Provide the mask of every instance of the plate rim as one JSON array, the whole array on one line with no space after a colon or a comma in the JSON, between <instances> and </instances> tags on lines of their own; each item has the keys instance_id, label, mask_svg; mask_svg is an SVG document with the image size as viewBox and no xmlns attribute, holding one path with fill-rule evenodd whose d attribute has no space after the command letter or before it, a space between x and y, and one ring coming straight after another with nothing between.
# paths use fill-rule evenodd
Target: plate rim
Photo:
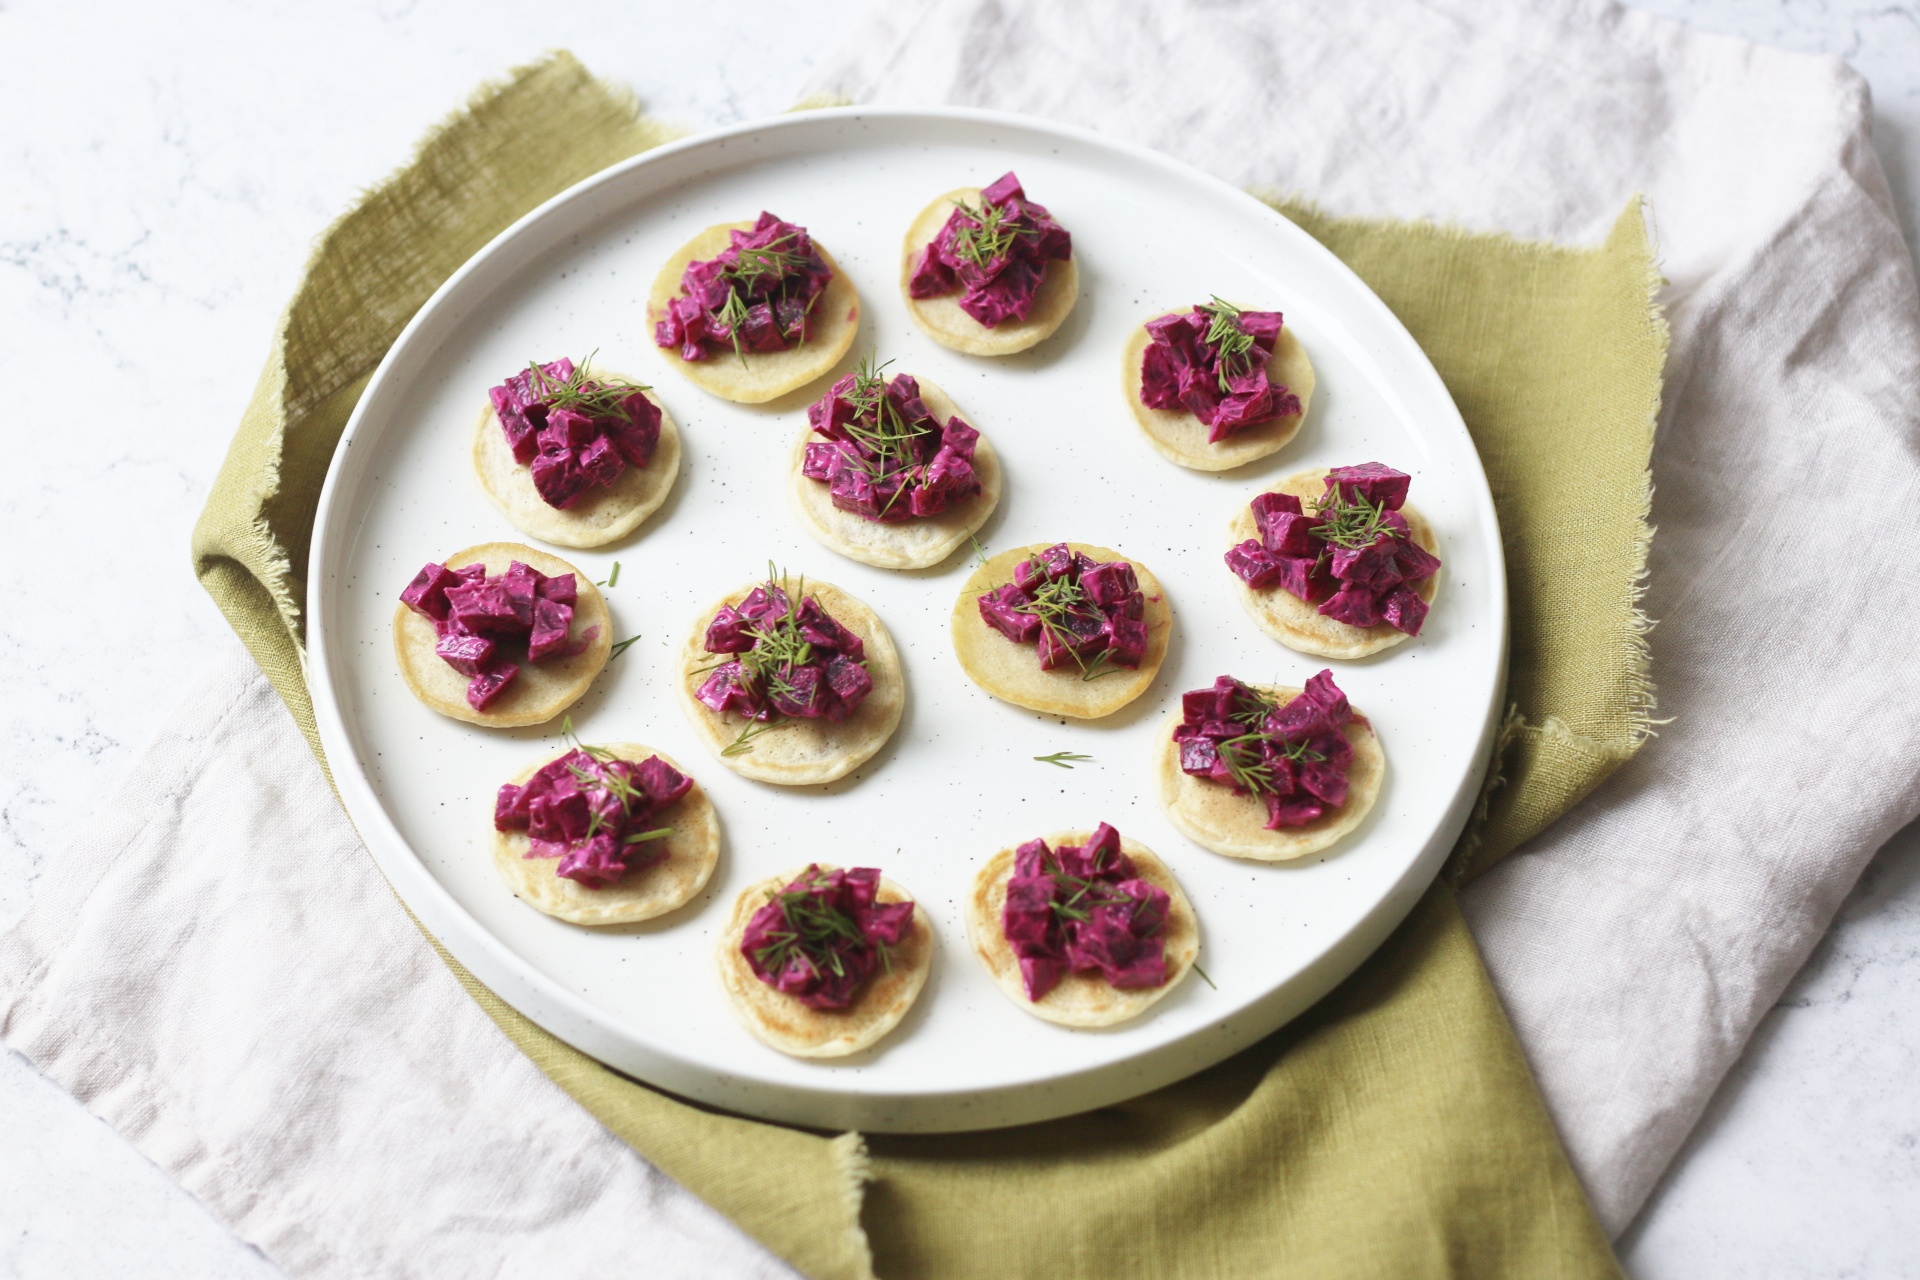
<instances>
[{"instance_id":1,"label":"plate rim","mask_svg":"<svg viewBox=\"0 0 1920 1280\"><path fill-rule=\"evenodd\" d=\"M1276 1031L1316 1003L1371 956L1403 920L1435 879L1478 799L1498 731L1510 648L1507 578L1498 517L1483 463L1454 401L1430 358L1384 301L1338 256L1263 199L1170 155L1073 125L1009 112L952 106L848 106L811 109L712 129L648 149L586 177L521 215L451 273L410 318L375 368L336 444L317 506L307 563L304 669L328 772L353 826L401 903L436 943L502 1002L563 1042L618 1071L709 1106L781 1123L887 1132L958 1132L1037 1122L1111 1105L1195 1074ZM1451 414L1433 429L1458 429L1473 460L1472 505L1492 540L1488 560L1497 649L1494 689L1466 777L1425 847L1363 916L1308 963L1223 1021L1136 1055L1030 1081L966 1091L917 1092L834 1089L828 1072L816 1087L754 1078L750 1104L708 1069L619 1034L595 1006L534 967L461 906L402 835L368 778L345 720L332 672L336 657L328 640L333 564L353 543L343 487L355 436L417 335L492 259L547 220L642 169L758 134L790 132L800 136L830 124L866 120L959 123L1040 135L1171 173L1263 218L1337 275L1414 356L1410 370ZM1210 1037L1203 1062L1177 1061L1182 1047Z\"/></svg>"}]
</instances>

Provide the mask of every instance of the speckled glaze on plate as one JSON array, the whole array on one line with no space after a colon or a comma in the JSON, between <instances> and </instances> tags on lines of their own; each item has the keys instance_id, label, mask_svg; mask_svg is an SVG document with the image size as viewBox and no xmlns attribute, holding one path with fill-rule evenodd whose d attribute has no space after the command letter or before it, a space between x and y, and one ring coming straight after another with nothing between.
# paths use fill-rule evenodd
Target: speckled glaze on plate
<instances>
[{"instance_id":1,"label":"speckled glaze on plate","mask_svg":"<svg viewBox=\"0 0 1920 1280\"><path fill-rule=\"evenodd\" d=\"M320 507L310 564L310 675L321 733L343 799L384 873L421 920L481 981L551 1032L619 1069L713 1106L824 1128L935 1132L1027 1122L1104 1105L1203 1069L1296 1016L1367 956L1423 892L1464 822L1484 766L1505 662L1505 586L1495 514L1471 440L1436 373L1386 307L1318 243L1259 201L1167 158L1056 124L965 110L847 108L798 114L687 139L611 168L534 211L466 264L415 317L376 373L341 441ZM598 580L621 560L620 581L605 592L618 638L639 637L571 710L585 740L644 740L686 762L720 811L726 844L711 883L692 903L652 923L587 931L527 910L503 890L488 856L493 789L559 745L542 729L491 731L435 716L403 688L387 640L395 598L420 564L446 548L515 537L469 473L473 404L526 359L596 357L653 386L683 430L683 471L673 496L637 536L569 559ZM868 304L857 349L929 376L990 425L1006 470L1005 496L979 537L991 553L1058 534L1129 550L1154 567L1182 624L1157 682L1109 719L1067 723L992 699L957 669L946 624L970 556L912 574L869 568L826 551L800 528L785 499L787 452L812 388L762 407L725 404L671 376L652 344L641 305L660 262L698 229L768 210L806 225L831 246ZM1447 552L1445 590L1421 637L1374 659L1330 665L1376 726L1393 766L1376 811L1341 845L1284 867L1250 865L1205 852L1169 825L1153 792L1153 738L1181 692L1224 674L1296 686L1324 664L1276 645L1241 610L1219 548L1227 511L1290 471L1370 460L1407 470ZM709 761L675 702L672 661L686 626L717 590L763 573L767 561L834 581L872 605L899 645L909 697L893 740L857 772L828 786L778 789L737 777ZM1032 834L1106 821L1161 853L1195 904L1214 988L1189 980L1137 1021L1100 1033L1057 1028L1010 1006L966 950L962 908L977 865ZM939 939L926 992L883 1048L829 1064L793 1060L755 1041L729 1014L712 963L716 935L742 886L812 858L874 866L913 890ZM1263 463L1216 475L1173 469L1141 438L1112 373L1120 348L1146 308L1208 293L1271 300L1310 351L1320 383L1299 437ZM894 285L902 233L930 192L989 181L1012 167L1072 232L1083 294L1061 331L1032 351L988 362L945 350L917 331ZM1092 756L1070 772L1033 759L1060 750Z\"/></svg>"}]
</instances>

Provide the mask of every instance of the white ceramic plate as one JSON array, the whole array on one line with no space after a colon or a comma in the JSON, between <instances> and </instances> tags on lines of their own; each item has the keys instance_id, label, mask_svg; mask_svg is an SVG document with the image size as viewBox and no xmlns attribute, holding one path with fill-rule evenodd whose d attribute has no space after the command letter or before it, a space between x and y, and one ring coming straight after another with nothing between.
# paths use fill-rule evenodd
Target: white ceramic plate
<instances>
[{"instance_id":1,"label":"white ceramic plate","mask_svg":"<svg viewBox=\"0 0 1920 1280\"><path fill-rule=\"evenodd\" d=\"M1464 823L1491 743L1505 655L1504 575L1495 512L1473 445L1439 377L1390 311L1326 249L1256 199L1165 157L1055 124L962 110L845 109L804 113L688 139L607 170L533 211L473 258L421 309L382 363L345 431L321 500L310 565L310 678L322 737L342 798L380 867L421 921L484 983L543 1027L617 1069L705 1103L797 1124L882 1131L958 1130L1034 1121L1122 1100L1202 1069L1279 1027L1329 990L1381 942L1425 889ZM487 388L527 362L596 350L603 365L652 384L685 433L685 465L673 497L635 536L604 552L561 552L595 580L623 565L609 599L619 637L640 636L572 712L587 741L636 740L667 750L695 773L722 815L725 853L708 891L685 909L649 924L593 931L554 921L511 897L489 863L490 802L499 783L561 745L548 730L487 731L437 716L408 694L391 657L390 622L398 594L422 563L490 539L521 540L478 488L467 454ZM971 562L964 552L931 572L890 573L843 559L803 533L782 492L800 405L742 408L704 395L667 366L651 342L642 304L661 260L707 224L751 218L764 208L809 227L852 277L864 300L862 350L937 381L1002 453L1006 495L981 537L990 550L1067 538L1112 547L1148 565L1165 584L1176 620L1162 675L1136 703L1104 722L1063 722L997 702L968 681L952 656L947 616ZM1151 786L1151 739L1182 694L1223 674L1297 685L1324 664L1276 645L1243 613L1221 558L1232 512L1281 473L1369 460L1405 469L1441 540L1445 579L1423 635L1372 660L1335 664L1337 681L1374 722L1390 762L1385 794L1360 831L1324 855L1277 867L1228 860L1191 845L1164 818ZM893 742L853 776L831 786L785 789L743 781L706 754L673 699L671 658L698 610L770 561L857 593L890 627L904 659L909 706ZM1072 1032L1030 1017L997 991L966 945L960 907L976 867L1001 846L1105 820L1159 852L1179 876L1202 921L1202 963L1217 988L1192 977L1140 1021L1105 1033ZM750 881L813 860L880 867L917 897L939 936L932 976L914 1012L876 1051L836 1064L794 1061L754 1041L723 1004L712 955L728 903ZM1313 359L1320 379L1304 431L1274 459L1222 476L1171 466L1142 437L1121 397L1119 353L1132 325L1212 293L1281 308ZM999 361L966 357L932 344L908 319L896 282L903 230L927 200L1011 169L1073 234L1083 296L1061 332L1032 352ZM1063 749L1094 757L1070 772L1033 759Z\"/></svg>"}]
</instances>

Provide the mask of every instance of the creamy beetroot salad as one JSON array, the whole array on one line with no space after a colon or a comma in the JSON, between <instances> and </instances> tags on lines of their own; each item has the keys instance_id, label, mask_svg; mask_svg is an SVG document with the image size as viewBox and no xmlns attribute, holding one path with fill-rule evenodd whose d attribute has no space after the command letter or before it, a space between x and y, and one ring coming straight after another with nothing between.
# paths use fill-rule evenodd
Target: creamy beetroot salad
<instances>
[{"instance_id":1,"label":"creamy beetroot salad","mask_svg":"<svg viewBox=\"0 0 1920 1280\"><path fill-rule=\"evenodd\" d=\"M751 722L725 754L747 752L756 734L786 719L844 719L858 708L874 686L865 666L864 641L828 614L816 597L803 595L796 605L783 582L770 575L766 582L754 588L739 605L724 605L710 622L704 643L708 652L723 656L696 692L696 699L715 712L740 714ZM804 593L804 580L795 594Z\"/></svg>"},{"instance_id":2,"label":"creamy beetroot salad","mask_svg":"<svg viewBox=\"0 0 1920 1280\"><path fill-rule=\"evenodd\" d=\"M876 522L898 522L941 514L949 503L979 494L982 487L972 464L979 433L955 415L939 424L922 400L917 380L906 374L885 378L883 371L866 368L842 378L807 411L810 425L819 440L810 440L804 451L803 476L827 484L833 506Z\"/></svg>"},{"instance_id":3,"label":"creamy beetroot salad","mask_svg":"<svg viewBox=\"0 0 1920 1280\"><path fill-rule=\"evenodd\" d=\"M1268 812L1266 827L1273 830L1306 825L1345 805L1353 749L1343 729L1354 717L1345 694L1335 685L1330 670L1322 670L1308 681L1303 692L1282 706L1231 676L1220 676L1211 688L1187 692L1183 697L1183 721L1173 732L1183 772L1262 800Z\"/></svg>"},{"instance_id":4,"label":"creamy beetroot salad","mask_svg":"<svg viewBox=\"0 0 1920 1280\"><path fill-rule=\"evenodd\" d=\"M1016 643L1034 643L1041 668L1051 670L1073 663L1088 680L1124 667L1137 667L1147 653L1148 629L1144 617L1145 600L1131 563L1123 560L1099 562L1060 543L1018 564L1012 581L978 596L978 607L984 621Z\"/></svg>"},{"instance_id":5,"label":"creamy beetroot salad","mask_svg":"<svg viewBox=\"0 0 1920 1280\"><path fill-rule=\"evenodd\" d=\"M1322 494L1307 511L1298 497L1281 493L1262 493L1250 505L1261 537L1244 541L1226 553L1227 566L1254 590L1282 589L1319 608L1318 613L1355 626L1367 627L1385 623L1409 635L1418 635L1429 607L1417 588L1441 568L1441 561L1416 543L1402 511L1411 477L1376 462L1330 470Z\"/></svg>"},{"instance_id":6,"label":"creamy beetroot salad","mask_svg":"<svg viewBox=\"0 0 1920 1280\"><path fill-rule=\"evenodd\" d=\"M1164 951L1164 932L1170 904L1168 891L1138 877L1114 827L1102 822L1083 845L1052 848L1039 838L1018 847L1002 913L1002 933L1019 962L1027 998L1038 1002L1069 973L1097 973L1117 989L1164 986L1169 976Z\"/></svg>"},{"instance_id":7,"label":"creamy beetroot salad","mask_svg":"<svg viewBox=\"0 0 1920 1280\"><path fill-rule=\"evenodd\" d=\"M671 830L659 815L691 791L693 781L654 755L638 763L616 758L601 748L577 747L538 770L524 785L503 784L496 797L495 828L501 831L527 830L531 843L529 858L557 858L556 874L597 890L613 885L631 870L662 859Z\"/></svg>"},{"instance_id":8,"label":"creamy beetroot salad","mask_svg":"<svg viewBox=\"0 0 1920 1280\"><path fill-rule=\"evenodd\" d=\"M589 627L576 642L568 641L578 592L573 573L549 577L515 560L503 574L488 575L483 564L453 570L429 561L400 595L407 607L433 625L437 635L436 654L454 670L470 678L465 699L477 711L484 711L520 673L522 661L534 663L581 653L598 637L598 625Z\"/></svg>"},{"instance_id":9,"label":"creamy beetroot salad","mask_svg":"<svg viewBox=\"0 0 1920 1280\"><path fill-rule=\"evenodd\" d=\"M746 353L779 351L802 345L808 336L814 307L834 274L814 245L806 229L763 211L753 229L730 231L730 245L712 259L692 261L683 272L680 294L670 301L654 332L657 346L676 349L686 361L699 361L730 353L743 359Z\"/></svg>"},{"instance_id":10,"label":"creamy beetroot salad","mask_svg":"<svg viewBox=\"0 0 1920 1280\"><path fill-rule=\"evenodd\" d=\"M739 949L760 981L816 1010L841 1010L853 1005L865 983L877 969L892 970L892 951L906 940L913 928L914 903L878 903L880 872L872 867L823 871L816 863L775 895L749 919Z\"/></svg>"},{"instance_id":11,"label":"creamy beetroot salad","mask_svg":"<svg viewBox=\"0 0 1920 1280\"><path fill-rule=\"evenodd\" d=\"M983 190L980 205L959 204L924 251L908 283L910 297L924 299L960 293L958 306L986 328L1028 318L1049 262L1071 258L1071 235L1052 219L1045 207L1027 199L1017 177L1010 171Z\"/></svg>"},{"instance_id":12,"label":"creamy beetroot salad","mask_svg":"<svg viewBox=\"0 0 1920 1280\"><path fill-rule=\"evenodd\" d=\"M1151 409L1192 412L1209 429L1208 442L1217 443L1242 428L1303 412L1301 399L1285 386L1272 382L1267 371L1283 324L1281 312L1241 310L1217 298L1186 311L1159 317L1145 325L1151 339L1142 356L1141 402Z\"/></svg>"},{"instance_id":13,"label":"creamy beetroot salad","mask_svg":"<svg viewBox=\"0 0 1920 1280\"><path fill-rule=\"evenodd\" d=\"M628 467L645 468L651 461L661 435L661 410L644 394L647 388L615 379L594 379L566 358L546 364L534 363L510 376L489 393L508 444L516 460L529 466L534 486L542 500L556 509L570 509L595 486L612 486Z\"/></svg>"}]
</instances>

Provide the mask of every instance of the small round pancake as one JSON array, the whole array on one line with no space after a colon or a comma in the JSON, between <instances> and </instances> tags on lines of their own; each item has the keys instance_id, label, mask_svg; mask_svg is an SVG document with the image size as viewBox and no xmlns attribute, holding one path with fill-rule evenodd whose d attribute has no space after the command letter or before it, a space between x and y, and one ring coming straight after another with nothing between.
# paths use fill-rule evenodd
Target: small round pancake
<instances>
[{"instance_id":1,"label":"small round pancake","mask_svg":"<svg viewBox=\"0 0 1920 1280\"><path fill-rule=\"evenodd\" d=\"M1172 717L1157 739L1155 769L1161 801L1171 821L1181 832L1205 848L1225 856L1267 862L1294 860L1330 847L1360 825L1374 805L1384 784L1385 755L1369 722L1357 712L1343 730L1353 748L1347 803L1307 825L1279 830L1266 830L1266 808L1257 795L1235 795L1231 788L1183 773L1172 734L1181 722L1179 714ZM1251 686L1283 706L1303 691L1297 687Z\"/></svg>"},{"instance_id":2,"label":"small round pancake","mask_svg":"<svg viewBox=\"0 0 1920 1280\"><path fill-rule=\"evenodd\" d=\"M1135 1018L1169 993L1195 965L1199 951L1199 932L1195 911L1170 869L1147 847L1122 835L1122 851L1134 862L1138 876L1169 893L1170 901L1164 936L1169 979L1160 987L1125 990L1113 987L1099 973L1069 973L1038 1001L1028 1000L1018 960L1004 936L1001 919L1017 850L1007 847L993 856L977 874L966 904L966 926L970 944L1003 994L1021 1008L1046 1021L1074 1028L1104 1028ZM1049 848L1084 844L1092 831L1063 831L1044 836Z\"/></svg>"},{"instance_id":3,"label":"small round pancake","mask_svg":"<svg viewBox=\"0 0 1920 1280\"><path fill-rule=\"evenodd\" d=\"M632 532L664 503L676 479L681 461L681 441L674 418L662 407L659 442L646 468L625 467L612 486L592 485L574 506L564 509L549 506L534 486L529 467L514 458L492 403L484 406L477 425L473 449L474 469L486 494L517 529L544 542L570 548L594 548L613 542Z\"/></svg>"},{"instance_id":4,"label":"small round pancake","mask_svg":"<svg viewBox=\"0 0 1920 1280\"><path fill-rule=\"evenodd\" d=\"M924 909L915 908L912 934L891 953L891 968L877 968L852 1006L844 1010L816 1010L760 981L740 948L747 925L755 913L807 869L803 867L754 883L739 895L720 937L717 954L720 979L733 1013L752 1035L776 1050L799 1058L820 1059L847 1056L872 1046L900 1023L923 989L932 962L933 934ZM896 883L882 877L875 899L880 903L914 901ZM836 869L820 863L822 872Z\"/></svg>"},{"instance_id":5,"label":"small round pancake","mask_svg":"<svg viewBox=\"0 0 1920 1280\"><path fill-rule=\"evenodd\" d=\"M705 887L719 859L720 829L713 805L696 781L692 790L658 815L660 824L672 827L672 835L641 847L653 853L653 859L605 888L592 888L556 873L558 859L530 858L531 838L525 830L493 831L493 862L510 891L536 909L570 923L593 926L635 923L669 913L688 902ZM678 762L651 747L633 743L612 743L604 745L615 757L638 764L653 755L678 770ZM523 786L551 757L521 770L511 781Z\"/></svg>"},{"instance_id":6,"label":"small round pancake","mask_svg":"<svg viewBox=\"0 0 1920 1280\"><path fill-rule=\"evenodd\" d=\"M808 384L832 369L851 348L859 328L860 302L852 281L817 240L813 245L834 275L814 304L808 337L801 345L774 352L745 352L743 357L728 349L715 351L702 361L684 361L677 348L656 348L663 358L699 387L726 400L746 404L761 404ZM647 307L649 340L672 299L678 296L683 273L690 261L712 259L729 246L731 230L751 230L753 221L715 225L698 234L667 260L654 280Z\"/></svg>"},{"instance_id":7,"label":"small round pancake","mask_svg":"<svg viewBox=\"0 0 1920 1280\"><path fill-rule=\"evenodd\" d=\"M519 673L498 695L487 712L476 712L465 699L470 677L461 675L436 654L437 636L432 625L403 604L397 606L394 621L394 647L401 674L410 690L431 709L458 720L487 727L520 727L544 723L563 712L581 697L609 660L612 644L612 623L605 601L589 577L560 558L518 543L487 543L454 553L442 563L451 570L483 562L489 575L501 574L517 559L548 577L574 573L578 596L569 633L569 644L579 643L589 629L598 628L583 651L571 657L557 656L533 664L519 657Z\"/></svg>"},{"instance_id":8,"label":"small round pancake","mask_svg":"<svg viewBox=\"0 0 1920 1280\"><path fill-rule=\"evenodd\" d=\"M1307 602L1280 587L1256 590L1232 574L1242 604L1264 632L1296 651L1332 659L1357 659L1377 653L1412 638L1387 623L1357 627L1319 613L1319 605ZM1268 492L1292 494L1308 508L1323 492L1327 468L1294 473L1269 488ZM1438 545L1430 524L1410 502L1401 507L1414 542L1437 557ZM1260 536L1248 501L1239 505L1229 527L1230 547ZM1441 574L1437 572L1416 586L1414 591L1429 604L1434 600Z\"/></svg>"},{"instance_id":9,"label":"small round pancake","mask_svg":"<svg viewBox=\"0 0 1920 1280\"><path fill-rule=\"evenodd\" d=\"M977 597L1012 580L1016 564L1056 544L1038 543L998 554L970 574L954 606L951 622L953 644L963 670L983 689L998 698L1035 711L1080 719L1096 719L1112 714L1137 698L1153 683L1167 652L1173 616L1159 581L1143 564L1131 560L1145 600L1144 616L1148 626L1148 649L1138 668L1119 668L1088 681L1076 664L1043 671L1034 645L1012 641L984 621L978 610ZM1129 559L1110 549L1079 543L1067 543L1070 549L1102 562Z\"/></svg>"},{"instance_id":10,"label":"small round pancake","mask_svg":"<svg viewBox=\"0 0 1920 1280\"><path fill-rule=\"evenodd\" d=\"M847 557L872 566L891 569L927 568L943 561L983 525L995 509L1002 493L1003 475L998 456L983 433L977 441L974 462L981 493L951 504L941 514L893 523L876 522L833 506L828 484L806 477L802 472L806 446L815 436L810 426L803 429L790 452L788 496L801 524L816 540ZM942 425L955 415L973 425L936 384L918 377L922 399L933 418Z\"/></svg>"},{"instance_id":11,"label":"small round pancake","mask_svg":"<svg viewBox=\"0 0 1920 1280\"><path fill-rule=\"evenodd\" d=\"M872 689L852 714L842 721L786 719L752 738L749 750L730 756L723 754L750 722L737 714L718 715L694 697L713 665L734 656L707 652L704 641L709 624L722 606L738 603L765 580L749 583L727 595L700 614L682 647L678 691L682 706L695 730L720 762L740 775L758 781L788 785L824 784L844 776L868 760L886 743L901 721L905 700L904 675L893 640L880 618L859 600L831 584L806 577L800 599L813 595L831 616L862 639Z\"/></svg>"},{"instance_id":12,"label":"small round pancake","mask_svg":"<svg viewBox=\"0 0 1920 1280\"><path fill-rule=\"evenodd\" d=\"M988 328L959 307L961 291L926 299L912 298L909 284L927 245L935 239L956 204L964 202L979 206L983 190L976 187L959 188L935 199L915 218L904 239L901 281L902 295L914 320L926 334L945 347L968 354L986 356L1006 356L1031 348L1055 333L1074 307L1078 291L1077 259L1048 261L1043 279L1027 318Z\"/></svg>"},{"instance_id":13,"label":"small round pancake","mask_svg":"<svg viewBox=\"0 0 1920 1280\"><path fill-rule=\"evenodd\" d=\"M1199 471L1222 471L1250 463L1279 451L1295 437L1310 407L1315 384L1314 368L1290 326L1283 325L1267 368L1268 379L1300 397L1301 413L1279 417L1235 431L1218 443L1208 442L1209 428L1190 411L1153 409L1141 402L1142 360L1151 338L1144 324L1133 330L1123 351L1123 391L1137 422L1153 447L1174 463ZM1154 319L1173 313L1161 311Z\"/></svg>"}]
</instances>

